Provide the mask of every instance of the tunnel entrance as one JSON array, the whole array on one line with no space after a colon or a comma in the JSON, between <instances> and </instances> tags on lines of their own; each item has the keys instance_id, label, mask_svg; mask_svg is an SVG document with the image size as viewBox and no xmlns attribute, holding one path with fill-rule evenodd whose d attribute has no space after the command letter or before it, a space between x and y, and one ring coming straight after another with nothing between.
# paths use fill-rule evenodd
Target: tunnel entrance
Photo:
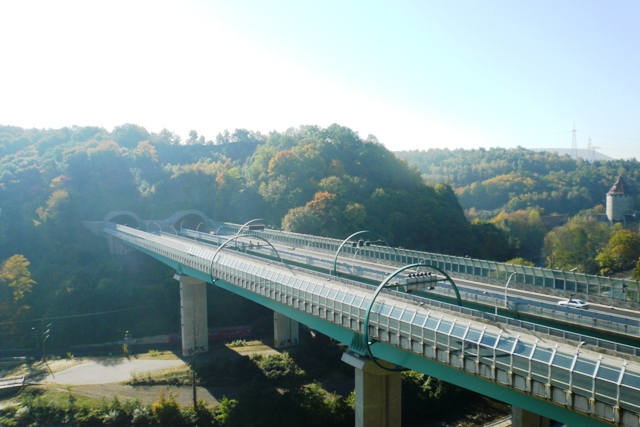
<instances>
[{"instance_id":1,"label":"tunnel entrance","mask_svg":"<svg viewBox=\"0 0 640 427\"><path fill-rule=\"evenodd\" d=\"M103 218L104 223L109 222L133 228L141 228L141 221L135 213L128 211L113 211Z\"/></svg>"}]
</instances>

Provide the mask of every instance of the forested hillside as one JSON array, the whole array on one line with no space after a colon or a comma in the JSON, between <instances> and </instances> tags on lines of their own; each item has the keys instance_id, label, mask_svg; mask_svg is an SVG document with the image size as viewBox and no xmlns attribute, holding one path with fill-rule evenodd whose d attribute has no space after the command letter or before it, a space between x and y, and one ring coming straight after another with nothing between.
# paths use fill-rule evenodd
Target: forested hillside
<instances>
[{"instance_id":1,"label":"forested hillside","mask_svg":"<svg viewBox=\"0 0 640 427\"><path fill-rule=\"evenodd\" d=\"M447 183L454 189L464 209L488 210L512 212L522 209L533 208L547 215L555 213L574 215L580 211L604 204L606 193L621 174L631 188L640 189L640 168L637 160L589 161L582 159L575 160L566 155L562 156L548 152L536 152L519 147L514 149L499 148L468 150L430 149L426 151L402 151L394 153L418 168L425 182L430 184Z\"/></svg>"},{"instance_id":2,"label":"forested hillside","mask_svg":"<svg viewBox=\"0 0 640 427\"><path fill-rule=\"evenodd\" d=\"M576 270L587 273L608 275L635 269L633 277L640 278L640 236L638 232L638 215L625 224L610 225L604 216L607 193L619 176L623 176L635 202L636 209L640 209L640 164L635 160L589 161L582 159L576 160L550 152L535 152L519 147L515 149L500 148L469 150L432 149L425 151L403 151L395 154L419 169L425 182L431 185L446 183L452 187L467 215L478 227L482 224L493 224L509 235L509 243L516 262L531 263L556 269ZM570 221L554 229L556 224L542 217L556 214L566 215Z\"/></svg>"},{"instance_id":3,"label":"forested hillside","mask_svg":"<svg viewBox=\"0 0 640 427\"><path fill-rule=\"evenodd\" d=\"M242 130L224 133L211 142L193 130L186 142L167 130L155 134L131 123L109 131L94 126L44 130L0 126L0 341L22 341L22 345L36 345L38 328L31 319L113 311L102 316L55 321L55 343L87 342L120 339L126 329L137 335L178 331L178 289L167 268L140 254L123 259L109 255L104 241L81 226L84 220L100 220L111 210L129 209L148 219L165 218L180 209L199 209L212 219L242 223L252 218L264 217L288 230L342 238L361 229L375 230L396 246L504 260L511 256L506 235L492 224L469 224L451 188L447 184L425 185L418 173L374 140L364 140L350 129L335 125L325 128L306 126L268 135ZM223 317L228 322L252 322L261 310L242 310L242 299L226 305L219 296L211 302L210 325L217 325Z\"/></svg>"}]
</instances>

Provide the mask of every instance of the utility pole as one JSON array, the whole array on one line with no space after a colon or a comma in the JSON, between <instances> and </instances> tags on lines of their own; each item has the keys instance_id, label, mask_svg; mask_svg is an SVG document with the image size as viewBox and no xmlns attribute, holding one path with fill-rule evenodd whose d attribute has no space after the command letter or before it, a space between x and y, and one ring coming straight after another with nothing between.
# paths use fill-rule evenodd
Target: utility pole
<instances>
[{"instance_id":1,"label":"utility pole","mask_svg":"<svg viewBox=\"0 0 640 427\"><path fill-rule=\"evenodd\" d=\"M49 323L46 327L47 329L43 331L42 350L43 356L43 360L49 371L54 379L55 379L55 377L52 371L47 362L46 356L45 345L46 340L50 337L50 334L52 323Z\"/></svg>"}]
</instances>

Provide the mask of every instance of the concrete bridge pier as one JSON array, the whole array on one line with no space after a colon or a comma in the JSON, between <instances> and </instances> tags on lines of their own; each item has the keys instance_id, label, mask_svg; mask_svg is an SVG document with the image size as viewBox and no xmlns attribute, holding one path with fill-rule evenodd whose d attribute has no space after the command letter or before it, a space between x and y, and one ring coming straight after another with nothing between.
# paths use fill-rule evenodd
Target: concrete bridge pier
<instances>
[{"instance_id":1,"label":"concrete bridge pier","mask_svg":"<svg viewBox=\"0 0 640 427\"><path fill-rule=\"evenodd\" d=\"M207 305L206 288L206 282L186 275L177 274L173 277L180 282L181 312L181 320L182 352L183 356L193 356L194 352L198 354L209 351L208 340Z\"/></svg>"},{"instance_id":2,"label":"concrete bridge pier","mask_svg":"<svg viewBox=\"0 0 640 427\"><path fill-rule=\"evenodd\" d=\"M277 348L281 348L299 345L299 326L298 322L278 312L274 311L274 346Z\"/></svg>"},{"instance_id":3,"label":"concrete bridge pier","mask_svg":"<svg viewBox=\"0 0 640 427\"><path fill-rule=\"evenodd\" d=\"M525 410L521 408L516 407L512 407L512 427L550 427L550 420L540 415Z\"/></svg>"},{"instance_id":4,"label":"concrete bridge pier","mask_svg":"<svg viewBox=\"0 0 640 427\"><path fill-rule=\"evenodd\" d=\"M367 357L358 357L348 353L344 353L341 360L355 368L355 405L356 427L401 427L401 373L384 370L378 366Z\"/></svg>"}]
</instances>

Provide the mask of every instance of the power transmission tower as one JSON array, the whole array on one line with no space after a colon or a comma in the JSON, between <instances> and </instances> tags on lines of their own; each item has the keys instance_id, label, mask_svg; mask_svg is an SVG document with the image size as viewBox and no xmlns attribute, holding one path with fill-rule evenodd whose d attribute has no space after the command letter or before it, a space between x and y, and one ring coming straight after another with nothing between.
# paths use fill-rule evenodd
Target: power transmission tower
<instances>
[{"instance_id":1,"label":"power transmission tower","mask_svg":"<svg viewBox=\"0 0 640 427\"><path fill-rule=\"evenodd\" d=\"M590 137L589 136L588 145L588 150L591 151L592 157L592 162L595 161L595 150L597 149L601 149L602 147L593 145Z\"/></svg>"},{"instance_id":2,"label":"power transmission tower","mask_svg":"<svg viewBox=\"0 0 640 427\"><path fill-rule=\"evenodd\" d=\"M573 132L572 130L573 136L572 140L571 155L572 157L577 160L578 158L577 139L575 124L574 122Z\"/></svg>"}]
</instances>

